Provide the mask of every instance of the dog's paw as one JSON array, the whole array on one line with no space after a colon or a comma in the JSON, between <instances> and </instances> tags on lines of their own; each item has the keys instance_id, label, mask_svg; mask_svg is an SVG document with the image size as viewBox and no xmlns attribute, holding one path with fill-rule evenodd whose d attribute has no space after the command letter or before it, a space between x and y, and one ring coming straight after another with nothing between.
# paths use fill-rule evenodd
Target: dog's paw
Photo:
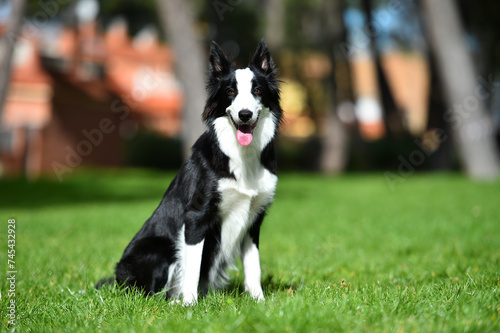
<instances>
[{"instance_id":1,"label":"dog's paw","mask_svg":"<svg viewBox=\"0 0 500 333\"><path fill-rule=\"evenodd\" d=\"M183 296L182 305L186 307L191 306L193 306L197 304L197 296L195 295L189 294L184 297Z\"/></svg>"},{"instance_id":2,"label":"dog's paw","mask_svg":"<svg viewBox=\"0 0 500 333\"><path fill-rule=\"evenodd\" d=\"M245 288L246 292L248 292L252 298L256 300L257 302L261 302L265 300L263 292L261 285L256 283L252 284L250 283L246 283Z\"/></svg>"},{"instance_id":3,"label":"dog's paw","mask_svg":"<svg viewBox=\"0 0 500 333\"><path fill-rule=\"evenodd\" d=\"M249 291L251 297L258 302L261 302L265 301L265 300L262 289L260 288L257 290Z\"/></svg>"},{"instance_id":4,"label":"dog's paw","mask_svg":"<svg viewBox=\"0 0 500 333\"><path fill-rule=\"evenodd\" d=\"M172 299L169 304L172 305L181 304L181 300L177 299Z\"/></svg>"}]
</instances>

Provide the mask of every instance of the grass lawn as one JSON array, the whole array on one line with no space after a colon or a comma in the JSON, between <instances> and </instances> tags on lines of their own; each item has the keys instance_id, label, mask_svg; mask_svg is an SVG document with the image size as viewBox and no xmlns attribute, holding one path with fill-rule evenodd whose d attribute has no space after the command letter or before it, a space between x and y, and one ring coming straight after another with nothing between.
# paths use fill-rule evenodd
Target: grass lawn
<instances>
[{"instance_id":1,"label":"grass lawn","mask_svg":"<svg viewBox=\"0 0 500 333\"><path fill-rule=\"evenodd\" d=\"M111 288L96 291L93 286L98 279L110 276L126 245L156 207L174 174L139 170L118 171L85 171L60 183L56 180L24 181L0 181L1 254L1 331L38 332L94 331L113 332L195 331L206 332L260 331L267 332L500 332L500 183L490 184L474 183L457 174L414 175L391 191L382 174L350 175L336 178L299 174L281 174L275 201L262 227L261 256L265 302L258 304L241 291L242 273L232 272L233 284L228 290L208 295L193 307L170 305L158 297L149 298ZM15 270L15 297L8 297L7 234L9 218L15 218ZM15 299L16 326L8 325L10 299Z\"/></svg>"}]
</instances>

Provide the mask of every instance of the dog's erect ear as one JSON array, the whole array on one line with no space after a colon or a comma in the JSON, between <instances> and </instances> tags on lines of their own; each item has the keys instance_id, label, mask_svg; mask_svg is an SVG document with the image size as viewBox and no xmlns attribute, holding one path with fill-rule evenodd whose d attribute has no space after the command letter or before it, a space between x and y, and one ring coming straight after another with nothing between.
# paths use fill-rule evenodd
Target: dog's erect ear
<instances>
[{"instance_id":1,"label":"dog's erect ear","mask_svg":"<svg viewBox=\"0 0 500 333\"><path fill-rule=\"evenodd\" d=\"M258 45L257 49L251 62L251 66L252 65L267 75L273 73L274 69L274 63L268 50L267 46L263 38Z\"/></svg>"},{"instance_id":2,"label":"dog's erect ear","mask_svg":"<svg viewBox=\"0 0 500 333\"><path fill-rule=\"evenodd\" d=\"M212 41L211 48L210 52L209 65L210 74L215 77L221 77L229 73L231 67L231 63L226 56L223 51L218 44L214 41Z\"/></svg>"}]
</instances>

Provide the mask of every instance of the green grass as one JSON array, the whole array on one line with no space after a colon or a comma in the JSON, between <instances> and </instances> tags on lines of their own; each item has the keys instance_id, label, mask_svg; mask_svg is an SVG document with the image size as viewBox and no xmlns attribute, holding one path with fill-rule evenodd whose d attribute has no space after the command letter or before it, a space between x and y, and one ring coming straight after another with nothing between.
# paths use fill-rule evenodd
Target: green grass
<instances>
[{"instance_id":1,"label":"green grass","mask_svg":"<svg viewBox=\"0 0 500 333\"><path fill-rule=\"evenodd\" d=\"M241 291L242 274L234 271L232 286L225 291L208 295L194 307L171 305L158 297L148 298L111 288L96 291L92 286L99 279L110 275L125 246L156 207L173 174L136 170L119 171L85 171L62 182L43 180L31 183L23 181L0 181L0 239L7 244L7 219L16 218L16 332L100 331L105 332L192 332L260 331L266 332L500 332L500 183L491 184L475 183L455 174L414 175L391 191L382 174L345 176L337 178L298 174L281 174L275 200L262 228L261 256L265 302L258 304ZM1 331L13 329L7 324L8 284L5 277L7 270L7 246L3 244L0 255L1 269Z\"/></svg>"}]
</instances>

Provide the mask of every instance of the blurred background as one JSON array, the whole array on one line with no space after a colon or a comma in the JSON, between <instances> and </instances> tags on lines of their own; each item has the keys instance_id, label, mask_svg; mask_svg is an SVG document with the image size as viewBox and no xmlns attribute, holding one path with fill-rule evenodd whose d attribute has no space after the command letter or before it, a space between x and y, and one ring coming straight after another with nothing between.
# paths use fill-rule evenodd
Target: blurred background
<instances>
[{"instance_id":1,"label":"blurred background","mask_svg":"<svg viewBox=\"0 0 500 333\"><path fill-rule=\"evenodd\" d=\"M312 1L290 0L167 0L0 0L0 176L51 177L62 180L81 166L140 167L176 169L189 154L189 148L202 131L201 114L203 109L209 45L213 39L241 66L246 66L260 39L264 38L279 69L285 118L277 143L280 170L298 170L336 174L352 171L382 171L389 185L400 182L417 170L461 170L474 179L493 179L499 175L500 103L500 7L496 0L483 0L481 4L468 0L316 0Z\"/></svg>"}]
</instances>

